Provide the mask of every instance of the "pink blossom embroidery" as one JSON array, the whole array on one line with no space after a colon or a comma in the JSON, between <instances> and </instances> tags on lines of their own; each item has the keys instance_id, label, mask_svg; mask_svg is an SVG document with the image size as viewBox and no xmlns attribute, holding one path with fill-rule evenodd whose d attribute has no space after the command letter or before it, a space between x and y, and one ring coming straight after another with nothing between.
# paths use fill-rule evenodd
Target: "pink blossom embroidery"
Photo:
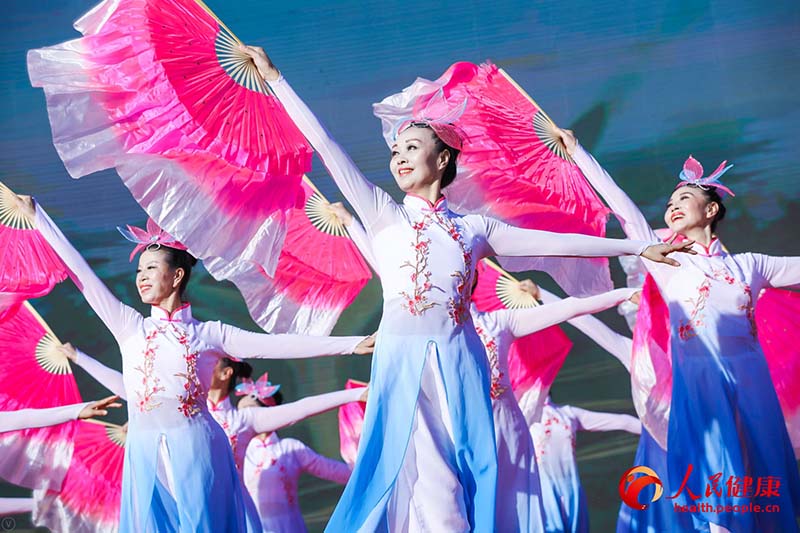
<instances>
[{"instance_id":1,"label":"pink blossom embroidery","mask_svg":"<svg viewBox=\"0 0 800 533\"><path fill-rule=\"evenodd\" d=\"M405 299L404 307L414 316L420 316L428 309L438 304L428 301L426 294L431 288L430 278L432 273L428 270L428 259L430 240L424 237L424 232L428 227L430 219L426 217L421 221L413 223L412 227L415 231L415 239L412 243L415 253L414 264L407 260L400 268L412 268L411 280L414 286L413 294L409 294L406 290L400 293Z\"/></svg>"},{"instance_id":2,"label":"pink blossom embroidery","mask_svg":"<svg viewBox=\"0 0 800 533\"><path fill-rule=\"evenodd\" d=\"M176 396L180 402L178 409L187 419L197 414L201 411L200 402L202 396L203 390L197 375L197 365L198 351L191 351L189 340L187 333L171 323L170 325L173 329L178 341L184 348L184 360L186 364L186 373L176 373L175 376L185 378L184 388L185 394Z\"/></svg>"},{"instance_id":3,"label":"pink blossom embroidery","mask_svg":"<svg viewBox=\"0 0 800 533\"><path fill-rule=\"evenodd\" d=\"M162 402L156 402L153 397L166 389L160 385L160 379L154 375L155 350L156 348L155 339L160 331L156 328L145 336L144 361L142 365L134 369L142 374L142 390L137 390L136 395L138 400L136 405L140 412L148 412L160 406Z\"/></svg>"},{"instance_id":4,"label":"pink blossom embroidery","mask_svg":"<svg viewBox=\"0 0 800 533\"><path fill-rule=\"evenodd\" d=\"M505 374L500 370L499 363L498 348L495 339L488 335L482 327L476 325L475 329L482 341L485 347L490 366L490 376L491 380L490 389L490 395L493 400L499 398L507 389L501 381Z\"/></svg>"}]
</instances>

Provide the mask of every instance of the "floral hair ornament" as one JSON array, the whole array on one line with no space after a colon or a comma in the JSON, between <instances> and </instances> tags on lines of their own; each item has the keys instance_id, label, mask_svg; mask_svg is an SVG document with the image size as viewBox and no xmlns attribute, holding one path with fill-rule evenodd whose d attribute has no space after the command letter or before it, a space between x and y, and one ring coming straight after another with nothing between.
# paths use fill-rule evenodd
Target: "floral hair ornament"
<instances>
[{"instance_id":1,"label":"floral hair ornament","mask_svg":"<svg viewBox=\"0 0 800 533\"><path fill-rule=\"evenodd\" d=\"M136 244L130 256L131 263L137 253L143 250L157 250L164 246L180 250L187 250L187 247L182 244L158 226L152 219L148 218L146 226L146 230L133 226L127 225L126 228L117 227L118 231L129 241Z\"/></svg>"},{"instance_id":2,"label":"floral hair ornament","mask_svg":"<svg viewBox=\"0 0 800 533\"><path fill-rule=\"evenodd\" d=\"M248 378L244 378L235 388L235 392L237 396L242 396L249 395L254 397L261 401L271 397L280 390L280 385L273 385L268 380L268 373L264 373L256 382Z\"/></svg>"},{"instance_id":3,"label":"floral hair ornament","mask_svg":"<svg viewBox=\"0 0 800 533\"><path fill-rule=\"evenodd\" d=\"M723 161L716 170L706 177L703 177L703 168L699 161L695 159L690 155L684 164L683 169L680 173L679 178L681 180L677 187L680 187L689 184L704 188L712 187L720 190L728 194L732 197L736 195L727 187L720 182L718 179L734 165L726 165L728 161Z\"/></svg>"},{"instance_id":4,"label":"floral hair ornament","mask_svg":"<svg viewBox=\"0 0 800 533\"><path fill-rule=\"evenodd\" d=\"M414 111L414 117L408 118L398 123L394 136L395 140L399 134L410 127L418 126L431 128L446 145L460 151L466 136L465 132L459 127L454 124L465 111L467 104L466 97L460 105L445 111L436 118L430 118L437 114L432 112L439 102L447 103L441 88L427 101L423 111Z\"/></svg>"}]
</instances>

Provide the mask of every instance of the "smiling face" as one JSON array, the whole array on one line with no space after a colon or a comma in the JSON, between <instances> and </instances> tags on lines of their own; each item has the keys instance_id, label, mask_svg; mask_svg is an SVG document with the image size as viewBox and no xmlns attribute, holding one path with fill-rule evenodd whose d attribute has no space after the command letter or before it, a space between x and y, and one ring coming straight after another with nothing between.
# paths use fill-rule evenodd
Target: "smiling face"
<instances>
[{"instance_id":1,"label":"smiling face","mask_svg":"<svg viewBox=\"0 0 800 533\"><path fill-rule=\"evenodd\" d=\"M178 290L183 274L183 268L171 269L162 250L146 250L140 254L136 277L136 285L142 302L151 305L158 305Z\"/></svg>"},{"instance_id":2,"label":"smiling face","mask_svg":"<svg viewBox=\"0 0 800 533\"><path fill-rule=\"evenodd\" d=\"M442 149L434 133L430 128L411 126L402 131L397 137L396 141L391 150L390 170L400 189L407 193L414 193L430 186L441 179L450 157L449 151Z\"/></svg>"},{"instance_id":3,"label":"smiling face","mask_svg":"<svg viewBox=\"0 0 800 533\"><path fill-rule=\"evenodd\" d=\"M719 210L719 205L715 202L709 202L701 189L696 187L682 186L675 190L668 201L664 217L666 224L673 233L684 234L690 230L711 226Z\"/></svg>"}]
</instances>

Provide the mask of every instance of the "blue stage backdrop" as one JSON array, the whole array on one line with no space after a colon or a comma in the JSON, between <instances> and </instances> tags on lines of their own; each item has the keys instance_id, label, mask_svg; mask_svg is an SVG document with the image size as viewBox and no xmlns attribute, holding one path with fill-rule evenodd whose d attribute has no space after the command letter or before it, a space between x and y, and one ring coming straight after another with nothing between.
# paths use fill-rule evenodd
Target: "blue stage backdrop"
<instances>
[{"instance_id":1,"label":"blue stage backdrop","mask_svg":"<svg viewBox=\"0 0 800 533\"><path fill-rule=\"evenodd\" d=\"M388 153L370 105L410 84L416 77L437 78L452 62L490 59L507 70L561 125L570 127L658 226L665 201L685 158L691 153L712 169L725 158L736 164L725 180L737 193L720 233L732 251L756 250L774 254L797 254L800 219L800 153L794 144L800 134L800 46L800 5L795 0L759 2L745 0L657 2L590 0L559 2L505 1L312 1L210 0L206 1L241 39L266 48L275 62L368 177L400 198L388 170ZM129 247L114 228L125 223L144 225L145 215L113 172L102 172L76 181L69 178L52 146L42 91L29 86L25 62L26 51L78 37L70 23L94 5L88 0L5 2L6 29L0 35L0 100L0 178L16 191L35 195L119 298L138 307ZM555 401L597 410L633 413L628 375L618 363L567 326L575 347L553 389ZM621 473L631 465L637 440L628 434L579 435L577 453L594 531L613 531L620 500L616 490ZM113 367L121 366L115 342L69 281L35 304L62 340L69 341ZM258 374L267 370L289 400L342 387L348 377L368 379L369 358L332 358L314 361L255 363ZM238 291L229 283L218 283L202 273L189 289L199 319L219 319L255 330ZM374 280L341 318L335 334L372 333L380 320L380 286ZM304 478L300 498L310 530L321 531L342 489L317 479ZM328 413L281 433L301 439L325 455L339 457L336 413ZM317 161L312 176L329 199L342 198ZM98 398L107 393L80 370L75 370L84 398ZM621 332L627 328L612 310L601 316ZM0 484L0 495L25 495L15 487ZM30 525L25 517L16 517L18 531ZM610 222L609 235L621 235L616 221ZM614 260L615 281L625 282ZM533 278L552 288L550 280L535 274ZM113 413L112 421L123 422L123 413Z\"/></svg>"}]
</instances>

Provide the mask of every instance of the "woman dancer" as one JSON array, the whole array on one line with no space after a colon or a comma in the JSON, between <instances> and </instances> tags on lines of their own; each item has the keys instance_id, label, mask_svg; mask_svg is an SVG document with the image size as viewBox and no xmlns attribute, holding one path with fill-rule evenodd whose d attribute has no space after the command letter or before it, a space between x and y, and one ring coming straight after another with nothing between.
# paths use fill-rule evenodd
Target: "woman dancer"
<instances>
[{"instance_id":1,"label":"woman dancer","mask_svg":"<svg viewBox=\"0 0 800 533\"><path fill-rule=\"evenodd\" d=\"M797 531L797 518L800 514L800 477L775 389L754 328L754 298L763 288L792 286L800 283L800 257L773 257L754 253L728 254L715 234L717 226L726 213L720 194L729 191L718 179L728 169L721 166L706 179L698 162L689 157L681 174L681 180L669 199L663 219L673 234L692 240L696 256L681 255L682 267L670 270L648 261L643 262L669 308L670 345L672 362L672 390L667 433L667 458L670 486L683 488L674 503L689 507L702 497L702 505L692 516L697 529L744 531ZM574 160L620 220L628 237L637 239L656 239L656 235L638 208L576 140L572 132L562 130L561 137ZM781 490L761 493L754 490L728 491L723 484L728 480L741 480L779 479ZM778 511L757 513L725 511L752 503ZM721 479L718 486L712 487L714 475Z\"/></svg>"},{"instance_id":2,"label":"woman dancer","mask_svg":"<svg viewBox=\"0 0 800 533\"><path fill-rule=\"evenodd\" d=\"M0 411L0 433L32 428L38 428L60 424L78 419L87 419L108 414L107 408L118 408L123 406L117 402L119 398L115 395L96 401L42 409L23 409L12 411Z\"/></svg>"},{"instance_id":3,"label":"woman dancer","mask_svg":"<svg viewBox=\"0 0 800 533\"><path fill-rule=\"evenodd\" d=\"M125 452L120 524L120 532L161 531L170 527L182 532L209 531L246 531L242 489L227 438L206 407L207 387L214 365L222 356L289 358L369 352L371 341L362 337L312 337L252 333L218 322L199 322L192 317L190 304L182 299L194 260L181 245L163 232L153 233L133 251L141 251L136 282L142 301L151 305L151 315L146 318L114 297L42 209L27 197L20 199L23 209L70 270L88 302L117 340L122 355L125 389L132 397L128 405L129 429ZM169 491L166 495L157 489L157 477Z\"/></svg>"},{"instance_id":4,"label":"woman dancer","mask_svg":"<svg viewBox=\"0 0 800 533\"><path fill-rule=\"evenodd\" d=\"M328 531L388 530L491 531L494 527L496 461L486 356L469 315L469 301L476 261L490 255L568 255L591 256L638 254L671 263L664 255L678 249L670 245L650 246L645 242L625 245L615 240L518 229L479 215L459 216L449 211L441 189L454 179L460 136L451 125L425 121L404 123L392 148L390 170L406 196L401 206L367 180L316 119L259 47L243 47L317 153L365 226L383 283L384 306L370 382L371 390L355 470L328 525Z\"/></svg>"},{"instance_id":5,"label":"woman dancer","mask_svg":"<svg viewBox=\"0 0 800 533\"><path fill-rule=\"evenodd\" d=\"M300 508L298 498L298 481L301 474L305 473L340 484L345 484L350 477L351 471L347 464L320 455L297 439L280 439L275 431L260 434L250 442L247 448L243 477L251 497L257 504L264 533L291 533L307 531ZM279 406L283 403L281 393L276 391L263 391L255 390L256 394L248 394L238 403L241 409L258 406Z\"/></svg>"},{"instance_id":6,"label":"woman dancer","mask_svg":"<svg viewBox=\"0 0 800 533\"><path fill-rule=\"evenodd\" d=\"M532 425L530 429L536 451L537 462L539 466L545 519L547 533L584 533L589 531L588 505L580 480L575 453L576 435L577 431L625 431L637 435L641 433L641 422L635 417L623 414L591 411L568 405L559 405L552 403L549 396L545 400L541 421Z\"/></svg>"}]
</instances>

